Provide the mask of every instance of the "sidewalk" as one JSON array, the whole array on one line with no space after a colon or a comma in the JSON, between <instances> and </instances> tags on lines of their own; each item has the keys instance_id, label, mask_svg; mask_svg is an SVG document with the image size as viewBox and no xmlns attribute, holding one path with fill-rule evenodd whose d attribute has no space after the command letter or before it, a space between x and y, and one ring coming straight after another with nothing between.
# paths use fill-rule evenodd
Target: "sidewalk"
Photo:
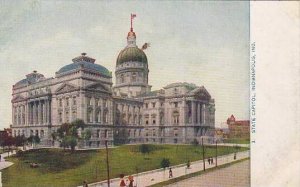
<instances>
[{"instance_id":1,"label":"sidewalk","mask_svg":"<svg viewBox=\"0 0 300 187\"><path fill-rule=\"evenodd\" d=\"M139 187L143 187L152 185L161 182L169 180L168 175L168 169L164 170L165 169L156 169L158 170L154 170L141 173L132 175L133 177L134 175L134 185ZM178 166L172 166L173 176L173 178L179 177L188 174L200 171L204 170L203 169L203 160L200 160L195 162L191 162L191 168L189 169L186 168L186 164L176 165ZM250 151L246 151L242 152L238 152L236 156L236 160L234 160L234 154L231 154L218 157L218 165L221 165L246 158L248 158L250 154ZM89 184L89 187L107 187L107 181L102 181L95 183ZM115 179L111 179L111 183L110 186L113 187L119 187L120 178L115 178ZM210 168L215 167L215 157L214 159L214 164L210 165L209 165L207 161L205 163L206 169Z\"/></svg>"},{"instance_id":2,"label":"sidewalk","mask_svg":"<svg viewBox=\"0 0 300 187\"><path fill-rule=\"evenodd\" d=\"M1 154L0 169L1 170L10 166L14 164L11 162L5 161L5 158L8 157L8 152L3 153ZM9 156L16 154L16 151L13 151L13 153L10 152Z\"/></svg>"},{"instance_id":3,"label":"sidewalk","mask_svg":"<svg viewBox=\"0 0 300 187\"><path fill-rule=\"evenodd\" d=\"M185 186L194 187L204 187L202 186L211 187L242 187L250 187L250 160L246 160L239 163L234 164L227 167L212 171L201 175L176 182L172 184L165 186L168 187L181 187Z\"/></svg>"}]
</instances>

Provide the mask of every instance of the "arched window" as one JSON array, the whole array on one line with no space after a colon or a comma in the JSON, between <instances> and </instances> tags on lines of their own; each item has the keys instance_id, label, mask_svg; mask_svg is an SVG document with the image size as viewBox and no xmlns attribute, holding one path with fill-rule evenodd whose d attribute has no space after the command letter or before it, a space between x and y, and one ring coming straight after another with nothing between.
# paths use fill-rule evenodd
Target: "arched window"
<instances>
[{"instance_id":1,"label":"arched window","mask_svg":"<svg viewBox=\"0 0 300 187\"><path fill-rule=\"evenodd\" d=\"M178 124L179 122L179 112L178 111L174 111L173 114L173 122L174 124Z\"/></svg>"},{"instance_id":2,"label":"arched window","mask_svg":"<svg viewBox=\"0 0 300 187\"><path fill-rule=\"evenodd\" d=\"M95 121L99 123L101 122L101 111L99 110L96 114L95 119L96 117Z\"/></svg>"},{"instance_id":3,"label":"arched window","mask_svg":"<svg viewBox=\"0 0 300 187\"><path fill-rule=\"evenodd\" d=\"M63 113L59 112L59 122L62 122L62 114Z\"/></svg>"},{"instance_id":4,"label":"arched window","mask_svg":"<svg viewBox=\"0 0 300 187\"><path fill-rule=\"evenodd\" d=\"M136 82L137 81L137 77L136 73L132 73L132 82Z\"/></svg>"},{"instance_id":5,"label":"arched window","mask_svg":"<svg viewBox=\"0 0 300 187\"><path fill-rule=\"evenodd\" d=\"M121 74L120 79L121 83L124 83L125 81L124 74Z\"/></svg>"},{"instance_id":6,"label":"arched window","mask_svg":"<svg viewBox=\"0 0 300 187\"><path fill-rule=\"evenodd\" d=\"M87 116L88 114L87 119L90 124L91 123L93 119L92 118L92 110L89 110Z\"/></svg>"},{"instance_id":7,"label":"arched window","mask_svg":"<svg viewBox=\"0 0 300 187\"><path fill-rule=\"evenodd\" d=\"M105 130L104 133L105 138L108 138L108 130Z\"/></svg>"}]
</instances>

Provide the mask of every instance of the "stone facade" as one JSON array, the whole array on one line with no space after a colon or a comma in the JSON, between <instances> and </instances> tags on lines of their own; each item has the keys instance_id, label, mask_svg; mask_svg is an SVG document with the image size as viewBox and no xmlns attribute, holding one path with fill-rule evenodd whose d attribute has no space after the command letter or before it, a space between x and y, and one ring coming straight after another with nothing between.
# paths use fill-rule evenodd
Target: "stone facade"
<instances>
[{"instance_id":1,"label":"stone facade","mask_svg":"<svg viewBox=\"0 0 300 187\"><path fill-rule=\"evenodd\" d=\"M151 86L147 84L149 71L147 58L143 50L137 47L135 34L132 29L128 34L127 40L128 44L120 53L117 59L115 75L116 84L113 88L112 75L105 67L95 63L95 59L88 57L85 53L73 59L73 63L66 65L56 72L54 78L46 78L41 74L35 71L27 75L26 78L13 85L12 94L12 136L24 135L28 137L32 135L38 135L42 141L42 145L49 145L52 140L51 135L61 124L71 122L76 119L82 119L86 123L86 127L92 131L92 137L87 145L91 147L100 147L108 140L110 144L117 143L189 143L205 134L208 129L213 129L215 124L215 107L214 100L204 87L188 83L175 83L168 85L161 90L151 91Z\"/></svg>"}]
</instances>

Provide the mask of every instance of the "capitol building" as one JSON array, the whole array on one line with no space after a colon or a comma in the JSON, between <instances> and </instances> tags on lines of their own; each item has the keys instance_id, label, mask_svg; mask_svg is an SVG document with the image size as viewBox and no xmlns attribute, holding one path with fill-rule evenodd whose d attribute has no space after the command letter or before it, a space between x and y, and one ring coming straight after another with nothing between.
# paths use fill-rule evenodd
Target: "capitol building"
<instances>
[{"instance_id":1,"label":"capitol building","mask_svg":"<svg viewBox=\"0 0 300 187\"><path fill-rule=\"evenodd\" d=\"M211 129L215 128L215 101L207 90L202 86L184 82L178 82L167 85L159 90L152 91L148 83L149 77L149 63L145 51L136 45L136 34L131 27L127 37L127 45L117 56L114 76L115 80L115 86L112 81L113 75L108 69L96 63L96 60L83 53L79 56L72 59L71 63L62 67L56 72L54 77L48 78L41 73L34 71L15 84L12 89L12 132L13 136L23 135L27 137L37 134L41 140L41 145L49 145L52 140L51 134L57 130L63 123L69 123L77 119L82 119L85 123L85 129L90 129L92 135L87 145L91 147L99 147L104 146L106 140L111 145L117 142L130 143L189 143L205 135Z\"/></svg>"}]
</instances>

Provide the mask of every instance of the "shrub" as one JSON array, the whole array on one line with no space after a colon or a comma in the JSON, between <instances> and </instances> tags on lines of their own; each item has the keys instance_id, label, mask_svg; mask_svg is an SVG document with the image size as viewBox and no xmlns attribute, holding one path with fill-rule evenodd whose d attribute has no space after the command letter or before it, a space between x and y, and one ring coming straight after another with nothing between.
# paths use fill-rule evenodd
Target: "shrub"
<instances>
[{"instance_id":1,"label":"shrub","mask_svg":"<svg viewBox=\"0 0 300 187\"><path fill-rule=\"evenodd\" d=\"M16 156L19 157L24 155L22 150L19 150L16 152Z\"/></svg>"},{"instance_id":2,"label":"shrub","mask_svg":"<svg viewBox=\"0 0 300 187\"><path fill-rule=\"evenodd\" d=\"M166 158L164 158L162 159L160 164L162 168L165 168L170 166L170 160Z\"/></svg>"},{"instance_id":3,"label":"shrub","mask_svg":"<svg viewBox=\"0 0 300 187\"><path fill-rule=\"evenodd\" d=\"M151 146L148 144L141 144L139 147L139 151L143 154L149 154L151 151Z\"/></svg>"},{"instance_id":4,"label":"shrub","mask_svg":"<svg viewBox=\"0 0 300 187\"><path fill-rule=\"evenodd\" d=\"M194 139L191 144L195 146L199 145L199 143L197 139Z\"/></svg>"}]
</instances>

